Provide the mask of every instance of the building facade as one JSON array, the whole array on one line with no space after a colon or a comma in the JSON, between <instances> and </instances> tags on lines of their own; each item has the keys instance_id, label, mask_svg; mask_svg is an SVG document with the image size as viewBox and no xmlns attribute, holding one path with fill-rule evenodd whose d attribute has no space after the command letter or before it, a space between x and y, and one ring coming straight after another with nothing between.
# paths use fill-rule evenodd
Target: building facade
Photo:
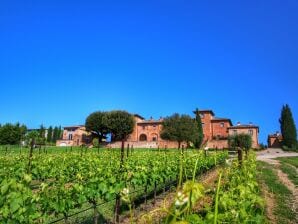
<instances>
[{"instance_id":1,"label":"building facade","mask_svg":"<svg viewBox=\"0 0 298 224\"><path fill-rule=\"evenodd\" d=\"M137 114L134 115L135 121L135 125L133 133L129 136L125 144L131 146L135 148L175 148L179 147L177 142L163 140L160 136L160 135L162 128L162 124L163 118L161 117L160 119L156 120L151 117L148 121L143 117ZM108 143L108 147L114 148L118 148L122 145L120 142L114 142L109 144ZM186 143L183 144L185 148L186 147Z\"/></svg>"},{"instance_id":2,"label":"building facade","mask_svg":"<svg viewBox=\"0 0 298 224\"><path fill-rule=\"evenodd\" d=\"M253 148L259 148L258 137L259 130L258 126L250 124L248 125L239 125L233 126L231 119L216 117L212 110L199 110L198 112L201 118L203 133L203 147L220 149L224 148L228 148L228 138L230 135L244 133L251 134L253 142ZM125 144L135 148L178 148L178 142L163 140L160 135L162 130L162 126L163 118L157 119L158 120L151 118L147 120L143 117L137 114L134 115L135 122L135 126L132 134L128 138ZM90 133L88 133L83 125L64 127L63 138L57 141L57 146L78 146L91 143L90 137ZM112 142L110 143L106 143L107 147L114 148L121 148L121 142ZM187 147L187 143L182 143L180 147Z\"/></svg>"},{"instance_id":3,"label":"building facade","mask_svg":"<svg viewBox=\"0 0 298 224\"><path fill-rule=\"evenodd\" d=\"M283 138L281 134L278 132L274 133L276 134L272 134L268 135L267 144L268 144L268 148L281 148L282 146L282 142Z\"/></svg>"},{"instance_id":4,"label":"building facade","mask_svg":"<svg viewBox=\"0 0 298 224\"><path fill-rule=\"evenodd\" d=\"M258 139L259 131L259 127L255 125L251 124L253 123L247 124L241 124L238 122L236 126L234 126L228 127L228 132L230 136L238 134L247 134L251 135L252 139L252 148L259 148L259 143Z\"/></svg>"},{"instance_id":5,"label":"building facade","mask_svg":"<svg viewBox=\"0 0 298 224\"><path fill-rule=\"evenodd\" d=\"M199 110L198 112L201 118L203 131L203 145L208 148L228 148L228 128L232 126L232 121L228 118L223 118L215 117L215 113L211 110ZM196 113L196 111L193 112Z\"/></svg>"},{"instance_id":6,"label":"building facade","mask_svg":"<svg viewBox=\"0 0 298 224\"><path fill-rule=\"evenodd\" d=\"M57 140L56 145L59 146L79 146L84 145L90 143L90 133L87 132L84 125L74 125L76 126L71 126L63 127L64 130L63 131L62 139L61 140Z\"/></svg>"}]
</instances>

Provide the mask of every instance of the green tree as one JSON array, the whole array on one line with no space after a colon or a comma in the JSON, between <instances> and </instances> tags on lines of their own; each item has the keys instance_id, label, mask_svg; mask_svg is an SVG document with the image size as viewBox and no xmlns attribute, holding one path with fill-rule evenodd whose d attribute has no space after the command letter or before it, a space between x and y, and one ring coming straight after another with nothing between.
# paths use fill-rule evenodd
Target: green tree
<instances>
[{"instance_id":1,"label":"green tree","mask_svg":"<svg viewBox=\"0 0 298 224\"><path fill-rule=\"evenodd\" d=\"M281 112L281 116L279 120L280 124L280 127L283 138L283 145L288 147L289 148L295 148L297 145L297 133L295 124L290 107L289 107L288 104L284 105L283 106Z\"/></svg>"},{"instance_id":2,"label":"green tree","mask_svg":"<svg viewBox=\"0 0 298 224\"><path fill-rule=\"evenodd\" d=\"M0 127L0 144L3 145L9 144L11 145L15 145L20 144L20 142L22 139L26 130L26 126L24 125L22 125L22 126L18 123L14 125L9 123L8 123Z\"/></svg>"},{"instance_id":3,"label":"green tree","mask_svg":"<svg viewBox=\"0 0 298 224\"><path fill-rule=\"evenodd\" d=\"M237 148L238 147L245 150L246 154L252 146L252 139L251 135L243 133L241 133L239 134L233 135L228 137L229 146L233 148Z\"/></svg>"},{"instance_id":4,"label":"green tree","mask_svg":"<svg viewBox=\"0 0 298 224\"><path fill-rule=\"evenodd\" d=\"M53 127L51 126L49 126L48 131L47 138L47 142L51 143L53 140Z\"/></svg>"},{"instance_id":5,"label":"green tree","mask_svg":"<svg viewBox=\"0 0 298 224\"><path fill-rule=\"evenodd\" d=\"M85 124L86 130L90 132L94 135L95 135L98 140L98 144L97 145L99 149L102 139L106 138L107 133L108 135L109 130L107 126L107 122L106 115L107 117L107 112L104 112L98 111L90 114L86 119Z\"/></svg>"},{"instance_id":6,"label":"green tree","mask_svg":"<svg viewBox=\"0 0 298 224\"><path fill-rule=\"evenodd\" d=\"M61 124L58 129L58 136L57 140L60 140L61 139L63 134L63 130L61 126Z\"/></svg>"},{"instance_id":7,"label":"green tree","mask_svg":"<svg viewBox=\"0 0 298 224\"><path fill-rule=\"evenodd\" d=\"M113 141L117 141L118 140L122 142L121 147L121 164L122 164L124 157L124 144L128 137L133 131L134 129L135 121L133 115L125 111L116 110L114 111L108 112L104 118L104 122L112 135L112 139Z\"/></svg>"},{"instance_id":8,"label":"green tree","mask_svg":"<svg viewBox=\"0 0 298 224\"><path fill-rule=\"evenodd\" d=\"M196 118L195 118L198 131L196 140L195 140L194 144L196 148L200 148L202 144L204 135L203 136L203 131L201 117L199 113L198 107L195 111Z\"/></svg>"},{"instance_id":9,"label":"green tree","mask_svg":"<svg viewBox=\"0 0 298 224\"><path fill-rule=\"evenodd\" d=\"M59 138L59 128L56 126L55 125L53 132L53 142L56 142Z\"/></svg>"},{"instance_id":10,"label":"green tree","mask_svg":"<svg viewBox=\"0 0 298 224\"><path fill-rule=\"evenodd\" d=\"M162 125L161 138L166 140L175 141L178 143L178 149L180 149L181 145L181 143L185 141L187 143L196 141L198 133L198 128L194 119L193 119L188 115L180 115L176 113L171 116L165 118Z\"/></svg>"},{"instance_id":11,"label":"green tree","mask_svg":"<svg viewBox=\"0 0 298 224\"><path fill-rule=\"evenodd\" d=\"M36 143L40 145L44 145L46 140L46 136L45 138L46 134L45 135L46 131L46 128L42 125L44 124L41 124L38 132L39 134L38 138L36 139Z\"/></svg>"}]
</instances>

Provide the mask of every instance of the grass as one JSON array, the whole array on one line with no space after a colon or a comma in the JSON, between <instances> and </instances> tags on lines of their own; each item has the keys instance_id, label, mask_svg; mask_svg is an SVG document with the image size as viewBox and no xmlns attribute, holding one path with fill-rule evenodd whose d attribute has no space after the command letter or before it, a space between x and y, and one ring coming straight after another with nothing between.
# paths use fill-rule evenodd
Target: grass
<instances>
[{"instance_id":1,"label":"grass","mask_svg":"<svg viewBox=\"0 0 298 224\"><path fill-rule=\"evenodd\" d=\"M277 219L277 223L282 224L292 223L293 220L295 220L295 215L294 211L291 210L289 203L292 197L292 195L288 188L281 183L278 178L274 170L273 166L268 164L264 162L258 162L257 165L258 171L259 169L258 176L258 181L268 186L269 191L273 193L275 197L275 201L276 203L274 207L274 215L275 215Z\"/></svg>"},{"instance_id":2,"label":"grass","mask_svg":"<svg viewBox=\"0 0 298 224\"><path fill-rule=\"evenodd\" d=\"M288 177L297 187L298 185L298 175L297 171L298 165L298 157L287 157L285 158L278 158L278 159L281 163L281 170L288 175Z\"/></svg>"},{"instance_id":3,"label":"grass","mask_svg":"<svg viewBox=\"0 0 298 224\"><path fill-rule=\"evenodd\" d=\"M297 169L298 167L298 157L286 157L282 158L278 158L278 160L284 163L287 163L291 165L296 167Z\"/></svg>"}]
</instances>

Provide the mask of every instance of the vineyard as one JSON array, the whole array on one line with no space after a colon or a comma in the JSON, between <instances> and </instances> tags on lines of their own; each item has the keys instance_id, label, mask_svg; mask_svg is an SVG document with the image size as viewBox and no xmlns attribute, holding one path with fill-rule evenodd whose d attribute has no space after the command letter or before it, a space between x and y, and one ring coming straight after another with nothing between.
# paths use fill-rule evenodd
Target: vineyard
<instances>
[{"instance_id":1,"label":"vineyard","mask_svg":"<svg viewBox=\"0 0 298 224\"><path fill-rule=\"evenodd\" d=\"M118 150L100 150L100 152L80 149L70 149L66 152L54 153L47 152L42 149L36 150L33 155L32 161L28 162L28 155L26 150L4 150L0 154L0 181L1 185L0 194L0 217L2 223L39 223L72 222L71 218L72 214L88 211L96 224L99 216L108 223L118 219L125 203L129 206L125 198L129 198L130 203L146 196L153 192L155 197L156 193L170 184L178 184L193 178L194 173L200 175L216 165L224 162L227 157L227 152L216 152L206 155L202 152L194 151L186 151L181 154L178 150L160 151L136 150L127 155L123 164L120 164L120 154ZM98 206L107 202L107 206Z\"/></svg>"}]
</instances>

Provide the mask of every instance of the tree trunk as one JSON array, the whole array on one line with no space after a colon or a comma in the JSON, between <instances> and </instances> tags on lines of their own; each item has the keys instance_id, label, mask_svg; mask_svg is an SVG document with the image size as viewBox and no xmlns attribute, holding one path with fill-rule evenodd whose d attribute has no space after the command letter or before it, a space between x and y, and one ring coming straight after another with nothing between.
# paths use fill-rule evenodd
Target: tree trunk
<instances>
[{"instance_id":1,"label":"tree trunk","mask_svg":"<svg viewBox=\"0 0 298 224\"><path fill-rule=\"evenodd\" d=\"M181 146L181 142L179 140L178 142L178 150L179 150Z\"/></svg>"},{"instance_id":2,"label":"tree trunk","mask_svg":"<svg viewBox=\"0 0 298 224\"><path fill-rule=\"evenodd\" d=\"M242 166L242 149L240 148L237 149L238 154L238 158L239 166Z\"/></svg>"},{"instance_id":3,"label":"tree trunk","mask_svg":"<svg viewBox=\"0 0 298 224\"><path fill-rule=\"evenodd\" d=\"M127 148L127 159L129 157L129 153L130 145L128 143Z\"/></svg>"}]
</instances>

